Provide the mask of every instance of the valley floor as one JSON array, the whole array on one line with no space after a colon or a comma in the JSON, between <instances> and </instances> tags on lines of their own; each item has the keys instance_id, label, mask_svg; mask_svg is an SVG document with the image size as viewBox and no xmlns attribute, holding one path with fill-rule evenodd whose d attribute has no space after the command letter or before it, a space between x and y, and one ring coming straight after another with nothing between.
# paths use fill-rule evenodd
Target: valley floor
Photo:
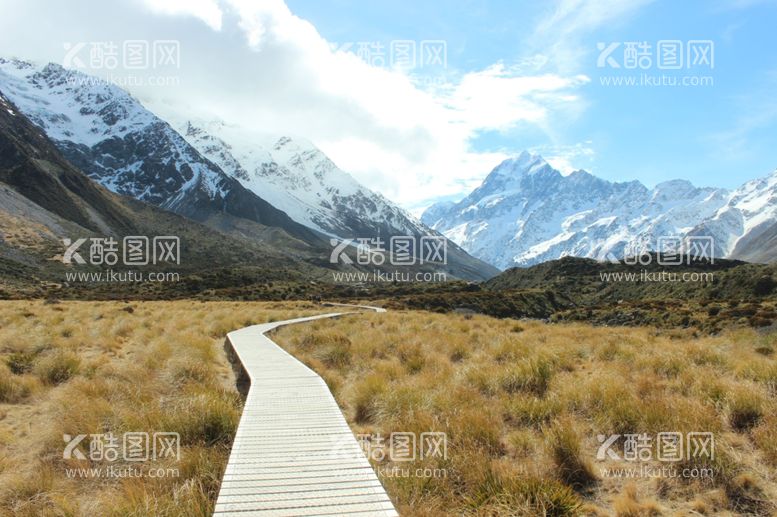
<instances>
[{"instance_id":1,"label":"valley floor","mask_svg":"<svg viewBox=\"0 0 777 517\"><path fill-rule=\"evenodd\" d=\"M279 329L272 338L323 376L363 444L402 516L474 515L771 515L777 507L777 335L752 329L729 330L715 336L695 337L693 331L591 326L581 323L555 324L473 315L398 310L383 314L363 314ZM223 345L225 332L252 324L324 312L328 309L309 302L82 302L0 301L0 515L210 515L242 406ZM122 437L135 432L170 432L180 436L180 460L169 457L139 463L108 457L111 441L90 449L92 437ZM664 433L683 437L678 461L667 461L668 447ZM114 474L134 469L146 470L134 478ZM66 457L73 438L87 435ZM85 464L100 471L78 471ZM150 468L166 475L150 477Z\"/></svg>"}]
</instances>

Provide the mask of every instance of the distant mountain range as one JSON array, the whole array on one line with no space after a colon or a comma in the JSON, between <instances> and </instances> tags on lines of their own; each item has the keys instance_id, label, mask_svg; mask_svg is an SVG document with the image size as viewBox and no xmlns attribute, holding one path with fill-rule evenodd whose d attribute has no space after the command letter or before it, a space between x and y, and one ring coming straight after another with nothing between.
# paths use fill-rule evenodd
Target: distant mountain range
<instances>
[{"instance_id":1,"label":"distant mountain range","mask_svg":"<svg viewBox=\"0 0 777 517\"><path fill-rule=\"evenodd\" d=\"M499 272L495 267L527 266L570 255L601 260L619 259L644 248L655 249L659 236L712 236L715 256L762 262L777 260L777 172L732 190L696 187L684 180L667 181L649 189L639 182L612 183L580 170L564 176L541 157L525 152L498 165L473 192L457 203L438 203L426 210L420 221L379 194L364 187L303 137L256 132L222 121L190 119L186 114L164 121L119 87L55 64L39 67L24 61L0 59L0 89L6 102L36 125L67 162L110 191L177 213L226 235L268 246L324 268L339 268L328 261L333 239L380 238L385 243L393 236L446 235L448 264L438 267L454 278L483 281ZM82 225L96 212L90 207L69 214L69 220ZM37 199L43 209L57 212L60 195ZM31 180L15 177L34 190Z\"/></svg>"},{"instance_id":2,"label":"distant mountain range","mask_svg":"<svg viewBox=\"0 0 777 517\"><path fill-rule=\"evenodd\" d=\"M282 137L258 138L222 123L182 124L180 133L122 89L98 79L54 64L38 67L25 61L0 59L0 90L36 125L42 129L68 161L109 190L180 214L228 234L305 249L307 253L318 253L322 265L328 263L331 237L347 239L405 236L439 235L380 195L365 188L333 164L321 151L305 140ZM450 241L447 247L447 265L440 266L451 277L482 281L498 272L494 267L474 258Z\"/></svg>"},{"instance_id":3,"label":"distant mountain range","mask_svg":"<svg viewBox=\"0 0 777 517\"><path fill-rule=\"evenodd\" d=\"M506 160L493 169L478 188L457 203L448 202L431 205L420 218L424 223L441 232L473 255L503 269L518 266L524 267L566 256L592 258L602 261L622 258L646 249L655 251L659 237L711 236L714 243L714 256L764 262L776 260L777 253L777 171L766 177L748 182L734 191L718 188L699 188L682 179L661 183L650 189L637 181L621 183L605 181L581 169L565 176L552 167L540 156L524 152L520 156Z\"/></svg>"}]
</instances>

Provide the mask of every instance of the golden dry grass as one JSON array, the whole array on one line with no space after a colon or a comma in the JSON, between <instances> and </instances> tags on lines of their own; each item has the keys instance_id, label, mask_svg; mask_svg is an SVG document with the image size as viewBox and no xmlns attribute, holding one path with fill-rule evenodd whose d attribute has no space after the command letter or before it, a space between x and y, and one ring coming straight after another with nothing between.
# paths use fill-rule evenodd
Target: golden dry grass
<instances>
[{"instance_id":1,"label":"golden dry grass","mask_svg":"<svg viewBox=\"0 0 777 517\"><path fill-rule=\"evenodd\" d=\"M622 515L771 515L777 498L777 361L775 337L744 330L701 339L675 333L661 335L650 329L592 327L418 312L395 312L368 314L283 328L274 338L324 376L357 433L445 431L449 438L449 458L418 461L411 466L445 469L446 477L383 477L383 482L403 515ZM225 332L252 324L327 311L308 303L197 302L0 302L0 515L207 515L211 511L240 411L240 402L222 345ZM178 469L177 478L69 479L64 470L75 465L62 459L62 434L101 433L110 431L175 431L181 433L182 461L164 466ZM714 431L717 458L699 466L713 468L714 480L628 479L603 476L602 467L632 467L631 462L597 463L597 434L664 431ZM393 465L387 460L377 465L383 471Z\"/></svg>"},{"instance_id":2,"label":"golden dry grass","mask_svg":"<svg viewBox=\"0 0 777 517\"><path fill-rule=\"evenodd\" d=\"M424 516L454 515L493 516L522 515L773 515L777 496L777 382L776 335L761 335L751 330L735 330L719 336L696 338L681 332L662 334L648 328L606 328L577 324L549 325L534 321L499 320L483 316L445 315L420 312L389 312L281 328L273 338L321 374L329 384L355 432L388 436L393 432L446 431L448 438L448 459L431 458L395 465L386 458L376 464L381 472L394 466L409 467L409 477L383 477L384 484L403 515ZM602 468L635 467L631 461L596 461L597 434L714 432L716 457L680 463L676 468L709 468L713 479L607 477ZM417 467L445 468L446 476L428 477L412 475ZM646 466L661 466L652 459Z\"/></svg>"},{"instance_id":3,"label":"golden dry grass","mask_svg":"<svg viewBox=\"0 0 777 517\"><path fill-rule=\"evenodd\" d=\"M0 302L0 515L37 516L43 515L210 516L242 406L223 347L225 333L248 325L324 312L321 307L307 303L197 302L65 302L52 304L36 301ZM63 434L108 433L121 434L128 431L181 433L181 461L155 465L178 470L177 477L116 479L70 479L65 469L85 466L82 460L63 460Z\"/></svg>"}]
</instances>

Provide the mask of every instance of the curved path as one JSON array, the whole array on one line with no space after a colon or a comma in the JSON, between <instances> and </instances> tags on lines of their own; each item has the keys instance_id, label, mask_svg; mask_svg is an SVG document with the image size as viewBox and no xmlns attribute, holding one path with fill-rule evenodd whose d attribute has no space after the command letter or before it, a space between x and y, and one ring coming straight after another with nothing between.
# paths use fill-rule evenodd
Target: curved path
<instances>
[{"instance_id":1,"label":"curved path","mask_svg":"<svg viewBox=\"0 0 777 517\"><path fill-rule=\"evenodd\" d=\"M237 516L299 516L330 515L399 516L354 436L330 391L321 377L266 337L265 333L281 326L340 316L352 312L340 312L251 326L227 334L227 347L240 364L250 385L214 511L214 517ZM367 306L357 306L382 312L386 310Z\"/></svg>"}]
</instances>

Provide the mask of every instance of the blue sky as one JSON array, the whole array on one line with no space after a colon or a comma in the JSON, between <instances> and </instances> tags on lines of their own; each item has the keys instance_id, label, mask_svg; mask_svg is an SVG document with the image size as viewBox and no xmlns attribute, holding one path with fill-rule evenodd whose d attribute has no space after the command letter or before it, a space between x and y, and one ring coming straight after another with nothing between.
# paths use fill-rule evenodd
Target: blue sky
<instances>
[{"instance_id":1,"label":"blue sky","mask_svg":"<svg viewBox=\"0 0 777 517\"><path fill-rule=\"evenodd\" d=\"M548 57L541 67L525 69L528 75L544 71L586 75L591 80L580 88L581 110L551 116L546 128L518 122L507 130L480 131L470 143L475 150L500 150L511 154L528 147L544 154L565 156L570 166L584 168L611 180L638 179L649 185L672 178L685 178L698 185L734 187L777 168L777 2L757 1L656 1L625 11L620 18L577 29L568 27L569 20L559 19L557 34L553 22L539 32L537 27L553 15L554 3L528 1L458 2L445 7L438 2L410 0L386 2L288 0L288 7L297 15L312 22L323 37L332 42L389 42L396 39L442 39L447 42L448 60L447 74L455 75L480 70L500 61L508 66L519 65L538 53ZM602 76L639 74L640 70L597 68L597 42L649 42L654 60L658 40L711 40L713 44L713 68L702 66L679 71L650 68L643 71L652 76L665 75L679 81L690 75L709 77L713 84L701 86L602 86ZM623 61L623 45L612 55ZM555 56L555 45L563 47Z\"/></svg>"}]
</instances>

